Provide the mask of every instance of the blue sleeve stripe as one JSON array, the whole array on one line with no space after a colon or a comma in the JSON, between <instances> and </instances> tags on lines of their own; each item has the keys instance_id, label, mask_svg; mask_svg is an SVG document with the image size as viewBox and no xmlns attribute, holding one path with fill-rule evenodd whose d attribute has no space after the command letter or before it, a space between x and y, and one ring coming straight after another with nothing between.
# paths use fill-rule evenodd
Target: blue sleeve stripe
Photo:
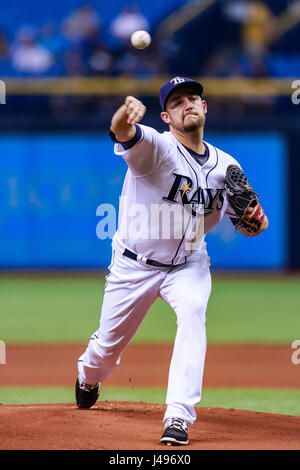
<instances>
[{"instance_id":1,"label":"blue sleeve stripe","mask_svg":"<svg viewBox=\"0 0 300 470\"><path fill-rule=\"evenodd\" d=\"M110 137L112 138L113 142L117 143L122 146L124 150L127 150L133 147L140 139L142 135L142 132L141 127L136 124L135 123L136 131L135 136L130 140L126 142L120 142L116 139L115 135L111 132L110 133Z\"/></svg>"}]
</instances>

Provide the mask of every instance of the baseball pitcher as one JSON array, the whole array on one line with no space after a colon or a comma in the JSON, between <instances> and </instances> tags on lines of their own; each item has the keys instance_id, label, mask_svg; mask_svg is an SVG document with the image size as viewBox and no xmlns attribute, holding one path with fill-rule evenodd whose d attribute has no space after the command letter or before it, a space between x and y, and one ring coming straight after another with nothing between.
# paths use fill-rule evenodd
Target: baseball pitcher
<instances>
[{"instance_id":1,"label":"baseball pitcher","mask_svg":"<svg viewBox=\"0 0 300 470\"><path fill-rule=\"evenodd\" d=\"M188 445L188 429L196 420L195 406L201 401L202 383L206 350L206 309L211 290L210 263L206 248L205 235L225 216L230 217L235 229L246 236L256 236L268 228L268 220L258 199L239 164L233 157L203 140L207 108L207 102L202 98L203 88L200 83L185 77L174 77L160 88L161 119L170 127L168 131L161 133L150 127L140 124L146 110L142 102L131 96L127 96L124 103L114 114L111 122L110 135L114 143L114 153L122 157L128 166L123 186L119 211L118 229L112 241L112 258L103 298L99 328L92 336L84 353L78 360L78 377L76 383L76 401L79 408L91 408L98 398L100 385L120 361L121 355L140 327L147 312L155 300L160 297L171 306L177 317L177 330L169 372L165 414L163 418L164 426L161 442L170 445Z\"/></svg>"}]
</instances>

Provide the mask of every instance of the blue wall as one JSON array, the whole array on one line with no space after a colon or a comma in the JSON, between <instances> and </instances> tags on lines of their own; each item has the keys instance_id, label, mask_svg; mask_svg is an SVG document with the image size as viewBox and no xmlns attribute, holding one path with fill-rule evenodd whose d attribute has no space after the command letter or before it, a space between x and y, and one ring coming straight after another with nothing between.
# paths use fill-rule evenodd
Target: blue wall
<instances>
[{"instance_id":1,"label":"blue wall","mask_svg":"<svg viewBox=\"0 0 300 470\"><path fill-rule=\"evenodd\" d=\"M121 157L114 156L112 144L108 136L83 134L43 135L2 135L0 142L0 267L5 268L41 267L46 268L106 268L110 260L111 239L99 240L96 235L96 228L100 218L96 213L97 207L105 202L117 208L126 166ZM287 223L282 224L281 219L287 205L286 171L287 161L285 140L279 135L256 134L241 135L221 134L206 135L205 139L231 154L239 160L255 189L262 197L263 205L270 219L270 229L260 237L250 238L236 234L231 223L227 218L206 237L213 268L281 268L287 264Z\"/></svg>"},{"instance_id":2,"label":"blue wall","mask_svg":"<svg viewBox=\"0 0 300 470\"><path fill-rule=\"evenodd\" d=\"M233 135L229 133L207 136L207 140L230 154L239 161L256 193L261 196L261 202L270 222L270 228L260 236L251 238L243 236L233 230L230 220L226 217L207 237L207 242L213 266L220 269L229 267L236 268L280 268L286 266L288 261L288 228L289 222L287 214L287 208L288 190L287 185L288 173L287 145L283 137L277 134L259 133ZM284 214L284 224L283 219L282 214Z\"/></svg>"}]
</instances>

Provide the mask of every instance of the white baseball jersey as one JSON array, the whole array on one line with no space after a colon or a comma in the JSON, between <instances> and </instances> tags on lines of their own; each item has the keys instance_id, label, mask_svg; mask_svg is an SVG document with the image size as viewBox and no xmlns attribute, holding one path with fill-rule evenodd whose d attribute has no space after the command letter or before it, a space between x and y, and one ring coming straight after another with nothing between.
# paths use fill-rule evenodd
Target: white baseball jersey
<instances>
[{"instance_id":1,"label":"white baseball jersey","mask_svg":"<svg viewBox=\"0 0 300 470\"><path fill-rule=\"evenodd\" d=\"M115 143L114 150L115 154L122 156L128 165L128 169L124 183L120 202L118 230L113 241L113 247L119 245L122 249L127 248L137 254L167 264L181 264L194 248L190 242L199 226L194 225L199 208L204 208L204 234L209 232L220 221L224 215L235 216L225 194L224 181L227 167L231 164L240 165L233 157L205 141L207 152L207 161L202 165L198 163L190 151L176 140L170 132L160 133L148 126L137 125L138 140L132 147L128 148L120 143Z\"/></svg>"}]
</instances>

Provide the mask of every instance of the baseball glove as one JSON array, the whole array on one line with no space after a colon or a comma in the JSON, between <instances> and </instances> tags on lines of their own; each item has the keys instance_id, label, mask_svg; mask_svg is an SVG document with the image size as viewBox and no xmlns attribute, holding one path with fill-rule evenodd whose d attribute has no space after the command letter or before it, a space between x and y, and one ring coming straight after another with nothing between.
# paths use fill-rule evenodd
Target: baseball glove
<instances>
[{"instance_id":1,"label":"baseball glove","mask_svg":"<svg viewBox=\"0 0 300 470\"><path fill-rule=\"evenodd\" d=\"M264 220L264 211L258 200L259 196L255 193L243 172L237 165L229 165L227 169L225 180L225 187L228 200L232 208L235 212L236 218L232 220L236 228L242 227L251 233L256 233L260 231ZM254 208L253 212L248 211L249 208Z\"/></svg>"}]
</instances>

